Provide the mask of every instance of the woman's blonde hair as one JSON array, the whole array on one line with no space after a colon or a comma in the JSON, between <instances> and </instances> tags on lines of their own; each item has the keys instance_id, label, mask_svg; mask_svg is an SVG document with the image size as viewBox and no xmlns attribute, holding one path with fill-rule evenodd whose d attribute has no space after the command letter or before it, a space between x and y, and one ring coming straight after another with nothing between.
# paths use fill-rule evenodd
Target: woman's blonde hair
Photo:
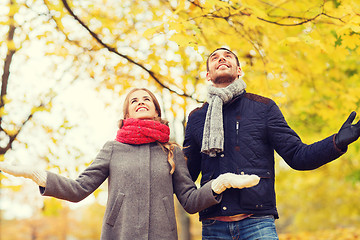
<instances>
[{"instance_id":1,"label":"woman's blonde hair","mask_svg":"<svg viewBox=\"0 0 360 240\"><path fill-rule=\"evenodd\" d=\"M150 96L155 106L155 109L158 114L159 115L152 120L156 121L160 121L159 122L168 126L168 121L164 119L161 118L161 110L160 105L157 99L153 93L149 90L145 88L133 88L133 89L129 91L125 98L123 106L123 119L119 119L119 128L122 128L124 119L128 118L129 108L130 95L135 92L141 90L146 91ZM175 163L173 159L174 157L174 149L176 146L180 147L177 143L171 142L162 143L158 142L158 143L162 148L167 155L167 159L171 167L170 174L173 174L175 170Z\"/></svg>"}]
</instances>

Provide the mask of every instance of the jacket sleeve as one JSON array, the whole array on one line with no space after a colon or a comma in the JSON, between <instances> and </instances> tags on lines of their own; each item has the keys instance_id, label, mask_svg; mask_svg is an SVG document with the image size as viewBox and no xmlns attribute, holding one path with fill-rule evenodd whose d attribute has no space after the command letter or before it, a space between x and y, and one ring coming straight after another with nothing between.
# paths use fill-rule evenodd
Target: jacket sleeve
<instances>
[{"instance_id":1,"label":"jacket sleeve","mask_svg":"<svg viewBox=\"0 0 360 240\"><path fill-rule=\"evenodd\" d=\"M185 162L185 159L181 150L177 148L174 154L175 166L175 170L173 174L173 188L176 195L180 203L187 212L191 214L198 212L220 202L223 195L214 195L211 186L212 181L210 181L200 188L198 189L194 183L191 178Z\"/></svg>"},{"instance_id":2,"label":"jacket sleeve","mask_svg":"<svg viewBox=\"0 0 360 240\"><path fill-rule=\"evenodd\" d=\"M341 152L336 146L334 142L334 135L328 137L322 140L309 145L302 142L300 138L296 133L296 132L289 127L278 106L273 101L269 105L267 128L268 126L268 136L269 140L278 154L282 157L289 166L297 170L310 170L315 169L341 156L345 152Z\"/></svg>"},{"instance_id":3,"label":"jacket sleeve","mask_svg":"<svg viewBox=\"0 0 360 240\"><path fill-rule=\"evenodd\" d=\"M200 173L201 169L201 158L202 160L201 151L201 146L199 146L195 140L192 134L191 127L194 127L191 116L189 118L185 132L185 136L183 146L183 151L185 156L187 160L187 167L193 181L196 181Z\"/></svg>"},{"instance_id":4,"label":"jacket sleeve","mask_svg":"<svg viewBox=\"0 0 360 240\"><path fill-rule=\"evenodd\" d=\"M93 163L88 167L80 174L76 180L69 179L54 173L47 172L47 176L46 187L40 187L40 193L44 196L50 196L69 201L74 202L78 202L84 199L99 187L105 180L109 174L109 163L111 158L112 150L112 146L111 142L107 142L97 156Z\"/></svg>"}]
</instances>

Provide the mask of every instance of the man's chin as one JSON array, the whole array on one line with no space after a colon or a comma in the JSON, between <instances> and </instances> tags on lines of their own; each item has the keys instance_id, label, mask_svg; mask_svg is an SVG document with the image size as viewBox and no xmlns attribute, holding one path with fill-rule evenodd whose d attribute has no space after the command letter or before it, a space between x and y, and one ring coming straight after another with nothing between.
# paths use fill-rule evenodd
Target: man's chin
<instances>
[{"instance_id":1,"label":"man's chin","mask_svg":"<svg viewBox=\"0 0 360 240\"><path fill-rule=\"evenodd\" d=\"M232 83L236 78L237 77L229 76L224 76L220 77L218 77L215 79L211 81L215 84L217 84Z\"/></svg>"}]
</instances>

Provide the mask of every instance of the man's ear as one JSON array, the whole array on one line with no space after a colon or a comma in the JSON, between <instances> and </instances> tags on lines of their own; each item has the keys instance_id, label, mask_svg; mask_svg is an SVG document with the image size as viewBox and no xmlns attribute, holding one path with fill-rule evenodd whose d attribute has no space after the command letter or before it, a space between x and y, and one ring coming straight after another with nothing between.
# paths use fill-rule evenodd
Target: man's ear
<instances>
[{"instance_id":1,"label":"man's ear","mask_svg":"<svg viewBox=\"0 0 360 240\"><path fill-rule=\"evenodd\" d=\"M210 75L208 71L206 75L206 80L209 81L213 80L212 79L211 80Z\"/></svg>"},{"instance_id":2,"label":"man's ear","mask_svg":"<svg viewBox=\"0 0 360 240\"><path fill-rule=\"evenodd\" d=\"M238 67L237 73L238 71L238 77L242 77L244 74L244 73L241 68L242 67Z\"/></svg>"}]
</instances>

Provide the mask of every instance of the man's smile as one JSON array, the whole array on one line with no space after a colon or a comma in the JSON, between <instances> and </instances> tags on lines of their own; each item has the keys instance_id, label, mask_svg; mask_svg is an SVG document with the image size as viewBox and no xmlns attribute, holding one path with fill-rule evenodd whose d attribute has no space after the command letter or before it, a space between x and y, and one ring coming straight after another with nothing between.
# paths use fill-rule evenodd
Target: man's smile
<instances>
[{"instance_id":1,"label":"man's smile","mask_svg":"<svg viewBox=\"0 0 360 240\"><path fill-rule=\"evenodd\" d=\"M225 63L222 63L218 65L217 69L219 69L223 66L227 68L231 68L230 67L229 65Z\"/></svg>"}]
</instances>

